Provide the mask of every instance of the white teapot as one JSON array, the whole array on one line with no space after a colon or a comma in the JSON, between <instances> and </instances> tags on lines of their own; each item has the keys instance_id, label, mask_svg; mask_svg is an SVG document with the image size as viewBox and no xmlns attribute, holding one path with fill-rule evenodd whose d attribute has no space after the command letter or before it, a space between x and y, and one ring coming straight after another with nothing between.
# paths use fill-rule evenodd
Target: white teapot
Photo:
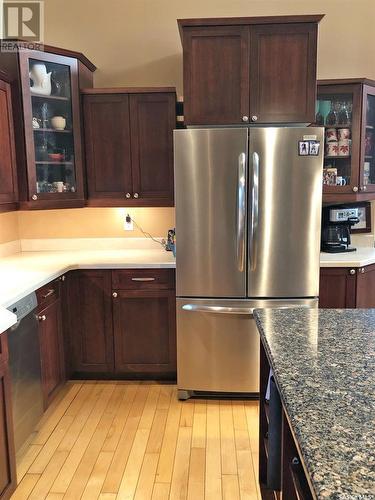
<instances>
[{"instance_id":1,"label":"white teapot","mask_svg":"<svg viewBox=\"0 0 375 500\"><path fill-rule=\"evenodd\" d=\"M41 63L37 63L32 66L30 73L29 71L29 76L33 83L33 85L30 90L33 94L44 95L51 95L51 72L47 73L46 65Z\"/></svg>"}]
</instances>

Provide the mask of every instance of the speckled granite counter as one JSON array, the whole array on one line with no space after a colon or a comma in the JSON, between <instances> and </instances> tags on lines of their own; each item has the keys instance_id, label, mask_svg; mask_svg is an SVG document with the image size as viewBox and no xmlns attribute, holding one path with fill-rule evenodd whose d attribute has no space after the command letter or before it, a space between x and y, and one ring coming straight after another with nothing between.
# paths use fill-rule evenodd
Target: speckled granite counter
<instances>
[{"instance_id":1,"label":"speckled granite counter","mask_svg":"<svg viewBox=\"0 0 375 500\"><path fill-rule=\"evenodd\" d=\"M375 310L334 310L294 309L284 310L269 309L257 310L254 314L265 350L271 364L292 431L298 443L304 464L317 499L364 500L375 499Z\"/></svg>"}]
</instances>

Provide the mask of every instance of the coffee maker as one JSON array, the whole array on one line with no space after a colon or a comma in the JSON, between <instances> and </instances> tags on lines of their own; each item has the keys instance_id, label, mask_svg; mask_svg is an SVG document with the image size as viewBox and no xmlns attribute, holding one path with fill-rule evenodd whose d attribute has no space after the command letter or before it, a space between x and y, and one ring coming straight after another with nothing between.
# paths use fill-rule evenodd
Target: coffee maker
<instances>
[{"instance_id":1,"label":"coffee maker","mask_svg":"<svg viewBox=\"0 0 375 500\"><path fill-rule=\"evenodd\" d=\"M322 221L322 227L321 248L322 252L333 253L351 252L356 251L356 248L350 246L351 242L350 231L351 227L359 222L358 212L358 208L342 207L336 207L328 206L323 208Z\"/></svg>"}]
</instances>

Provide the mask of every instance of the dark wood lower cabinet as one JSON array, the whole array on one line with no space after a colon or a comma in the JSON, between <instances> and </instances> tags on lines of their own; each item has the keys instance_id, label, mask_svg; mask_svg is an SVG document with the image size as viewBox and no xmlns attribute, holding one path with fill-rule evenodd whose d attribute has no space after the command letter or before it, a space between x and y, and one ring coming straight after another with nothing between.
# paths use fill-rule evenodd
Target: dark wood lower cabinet
<instances>
[{"instance_id":1,"label":"dark wood lower cabinet","mask_svg":"<svg viewBox=\"0 0 375 500\"><path fill-rule=\"evenodd\" d=\"M170 290L139 290L133 291L127 290L116 292L117 296L113 301L114 326L115 366L116 373L125 374L135 378L140 377L174 377L176 370L175 292Z\"/></svg>"},{"instance_id":2,"label":"dark wood lower cabinet","mask_svg":"<svg viewBox=\"0 0 375 500\"><path fill-rule=\"evenodd\" d=\"M68 322L70 361L70 372L74 374L101 373L113 373L113 339L112 316L111 283L111 270L88 270L86 271L75 271L69 274L67 281L68 311Z\"/></svg>"},{"instance_id":3,"label":"dark wood lower cabinet","mask_svg":"<svg viewBox=\"0 0 375 500\"><path fill-rule=\"evenodd\" d=\"M75 377L82 378L88 377L176 379L176 323L174 269L135 270L98 270L76 271L69 273L65 285L65 292L68 303L65 330L69 339L69 343L66 349L70 357L69 373Z\"/></svg>"},{"instance_id":4,"label":"dark wood lower cabinet","mask_svg":"<svg viewBox=\"0 0 375 500\"><path fill-rule=\"evenodd\" d=\"M60 386L64 383L65 379L64 354L64 348L62 332L61 313L61 302L59 297L45 308L40 311L38 315L39 323L39 334L41 354L42 388L43 386L44 405L46 409L48 407Z\"/></svg>"},{"instance_id":5,"label":"dark wood lower cabinet","mask_svg":"<svg viewBox=\"0 0 375 500\"><path fill-rule=\"evenodd\" d=\"M270 371L270 365L265 351L261 342L260 347L260 402L259 423L260 427L259 434L259 481L262 499L267 500L309 500L313 499L297 448L283 407L279 396L276 384L271 389L271 400L266 402L265 397ZM275 405L280 405L279 412L275 411ZM273 399L276 395L276 404ZM277 420L280 415L280 421Z\"/></svg>"},{"instance_id":6,"label":"dark wood lower cabinet","mask_svg":"<svg viewBox=\"0 0 375 500\"><path fill-rule=\"evenodd\" d=\"M11 405L11 392L10 385L11 383L8 368L7 341L7 332L0 334L0 500L8 500L11 496L16 486L16 473L15 454L13 434L13 427Z\"/></svg>"},{"instance_id":7,"label":"dark wood lower cabinet","mask_svg":"<svg viewBox=\"0 0 375 500\"><path fill-rule=\"evenodd\" d=\"M358 268L321 268L320 273L320 281L319 304L319 308L371 308L375 307L375 264Z\"/></svg>"}]
</instances>

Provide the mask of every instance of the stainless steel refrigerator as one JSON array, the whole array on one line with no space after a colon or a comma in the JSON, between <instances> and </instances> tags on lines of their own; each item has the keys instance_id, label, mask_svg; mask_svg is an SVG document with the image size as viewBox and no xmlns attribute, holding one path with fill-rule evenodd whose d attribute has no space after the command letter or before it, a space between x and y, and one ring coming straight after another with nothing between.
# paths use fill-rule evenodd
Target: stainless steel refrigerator
<instances>
[{"instance_id":1,"label":"stainless steel refrigerator","mask_svg":"<svg viewBox=\"0 0 375 500\"><path fill-rule=\"evenodd\" d=\"M304 306L316 306L318 293L323 150L324 136L322 128L269 127L265 128L223 128L176 130L174 134L175 169L177 317L178 397L185 400L194 393L257 393L259 372L259 338L252 313L254 308Z\"/></svg>"}]
</instances>

